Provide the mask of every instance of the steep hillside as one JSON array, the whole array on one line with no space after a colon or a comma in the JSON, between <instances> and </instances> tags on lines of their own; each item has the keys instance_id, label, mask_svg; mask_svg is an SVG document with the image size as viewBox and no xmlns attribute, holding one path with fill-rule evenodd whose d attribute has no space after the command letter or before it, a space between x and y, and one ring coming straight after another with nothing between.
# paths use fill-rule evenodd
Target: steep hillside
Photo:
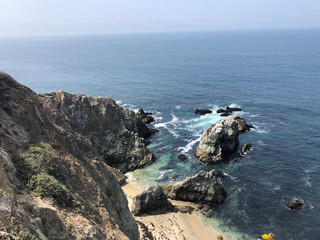
<instances>
[{"instance_id":1,"label":"steep hillside","mask_svg":"<svg viewBox=\"0 0 320 240\"><path fill-rule=\"evenodd\" d=\"M110 170L110 165L124 172L141 167L154 161L155 157L151 151L146 148L146 143L144 138L150 136L152 132L133 111L124 109L119 106L110 98L94 98L81 94L74 95L63 92L56 92L44 94L37 94L28 88L18 83L7 74L0 73L0 216L0 229L15 234L31 234L41 239L138 239L139 235L137 226L127 206L127 200L117 180Z\"/></svg>"}]
</instances>

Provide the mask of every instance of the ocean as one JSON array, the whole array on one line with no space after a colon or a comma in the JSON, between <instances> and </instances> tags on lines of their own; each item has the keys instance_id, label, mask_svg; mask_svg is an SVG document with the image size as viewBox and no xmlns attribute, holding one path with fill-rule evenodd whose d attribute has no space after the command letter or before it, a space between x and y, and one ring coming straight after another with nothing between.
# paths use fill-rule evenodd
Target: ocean
<instances>
[{"instance_id":1,"label":"ocean","mask_svg":"<svg viewBox=\"0 0 320 240\"><path fill-rule=\"evenodd\" d=\"M83 93L93 96L113 97L121 106L135 110L142 108L153 113L156 120L151 126L157 128L160 132L153 136L149 148L153 150L158 159L151 165L128 174L143 187L183 179L201 170L217 169L221 176L221 181L228 193L228 198L222 205L213 208L213 217L203 217L208 224L221 231L233 239L256 239L262 234L272 232L281 240L292 238L296 240L320 240L320 230L320 30L279 30L271 31L205 32L121 35L56 37L12 38L0 39L0 70L9 73L17 80L39 93L60 90L75 93ZM249 142L255 147L244 158L214 165L199 164L194 155L201 133L213 123L217 123L224 118L215 113L202 116L194 114L194 108L209 108L213 110L227 106L243 107L243 112L235 112L234 116L239 115L255 126L254 130L240 135L240 146ZM294 198L301 199L306 204L301 211L293 211L286 208L287 201ZM188 159L182 163L177 157L181 153L187 154Z\"/></svg>"}]
</instances>

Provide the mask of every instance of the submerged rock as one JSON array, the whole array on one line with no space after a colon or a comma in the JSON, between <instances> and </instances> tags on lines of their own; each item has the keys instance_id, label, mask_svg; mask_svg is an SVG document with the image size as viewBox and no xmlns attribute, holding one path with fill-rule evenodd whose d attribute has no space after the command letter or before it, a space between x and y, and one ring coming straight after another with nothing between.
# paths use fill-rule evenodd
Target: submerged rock
<instances>
[{"instance_id":1,"label":"submerged rock","mask_svg":"<svg viewBox=\"0 0 320 240\"><path fill-rule=\"evenodd\" d=\"M174 209L173 205L168 201L167 197L164 193L163 188L162 186L153 186L155 187L151 187L146 191L134 197L132 205L132 210L131 210L134 215L151 214L158 214L165 213L171 211L175 210Z\"/></svg>"},{"instance_id":2,"label":"submerged rock","mask_svg":"<svg viewBox=\"0 0 320 240\"><path fill-rule=\"evenodd\" d=\"M196 109L195 112L195 114L198 114L203 115L212 113L212 110L208 109Z\"/></svg>"},{"instance_id":3,"label":"submerged rock","mask_svg":"<svg viewBox=\"0 0 320 240\"><path fill-rule=\"evenodd\" d=\"M293 209L298 210L302 208L304 204L302 201L295 199L294 200L290 200L286 205L289 209Z\"/></svg>"},{"instance_id":4,"label":"submerged rock","mask_svg":"<svg viewBox=\"0 0 320 240\"><path fill-rule=\"evenodd\" d=\"M218 182L216 170L209 171L211 172L202 171L198 172L194 177L188 177L184 180L179 182L173 182L169 184L164 184L164 190L166 195L171 199L193 202L203 204L211 204L209 205L221 203L225 200L227 194L225 190L222 185Z\"/></svg>"},{"instance_id":5,"label":"submerged rock","mask_svg":"<svg viewBox=\"0 0 320 240\"><path fill-rule=\"evenodd\" d=\"M224 160L231 154L235 152L239 144L238 136L239 136L238 124L234 117L228 117L217 124L213 124L203 133L195 154L199 161L206 163L215 163Z\"/></svg>"},{"instance_id":6,"label":"submerged rock","mask_svg":"<svg viewBox=\"0 0 320 240\"><path fill-rule=\"evenodd\" d=\"M253 146L252 144L244 144L242 148L241 149L241 154L245 154L244 153L251 150Z\"/></svg>"},{"instance_id":7,"label":"submerged rock","mask_svg":"<svg viewBox=\"0 0 320 240\"><path fill-rule=\"evenodd\" d=\"M182 154L179 154L178 157L181 161L183 161L187 160L187 159L186 155Z\"/></svg>"}]
</instances>

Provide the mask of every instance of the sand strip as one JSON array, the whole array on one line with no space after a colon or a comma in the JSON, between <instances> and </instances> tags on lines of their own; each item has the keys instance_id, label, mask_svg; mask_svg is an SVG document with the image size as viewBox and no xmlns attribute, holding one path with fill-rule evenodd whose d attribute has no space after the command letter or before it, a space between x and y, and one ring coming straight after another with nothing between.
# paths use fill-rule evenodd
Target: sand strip
<instances>
[{"instance_id":1,"label":"sand strip","mask_svg":"<svg viewBox=\"0 0 320 240\"><path fill-rule=\"evenodd\" d=\"M172 240L217 240L220 233L214 232L199 219L195 212L191 213L170 213L155 215L148 215L136 217L135 218L138 224L140 230L141 240L151 239L150 240L156 239L159 240L165 239ZM132 198L143 191L133 182L128 179L126 184L122 188L126 195L128 199L130 209L132 202ZM193 204L184 202L176 201L171 201L175 205L193 205ZM224 240L228 240L225 237Z\"/></svg>"}]
</instances>

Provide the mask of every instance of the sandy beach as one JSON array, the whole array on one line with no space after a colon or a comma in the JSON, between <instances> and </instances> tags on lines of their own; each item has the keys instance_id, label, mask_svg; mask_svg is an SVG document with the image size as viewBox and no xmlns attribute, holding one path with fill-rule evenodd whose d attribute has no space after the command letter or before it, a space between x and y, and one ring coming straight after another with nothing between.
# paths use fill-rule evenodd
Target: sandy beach
<instances>
[{"instance_id":1,"label":"sandy beach","mask_svg":"<svg viewBox=\"0 0 320 240\"><path fill-rule=\"evenodd\" d=\"M193 213L170 213L155 215L148 215L136 217L135 218L139 226L141 240L150 239L157 239L184 240L216 240L222 238L218 238L221 234L212 230L202 222L194 211ZM127 179L127 183L122 188L126 195L128 199L129 207L131 209L132 200L134 196L141 193L143 190L138 187L132 180ZM177 201L170 201L175 205L187 205L194 206L194 204L185 202ZM227 240L226 237L222 239Z\"/></svg>"}]
</instances>

